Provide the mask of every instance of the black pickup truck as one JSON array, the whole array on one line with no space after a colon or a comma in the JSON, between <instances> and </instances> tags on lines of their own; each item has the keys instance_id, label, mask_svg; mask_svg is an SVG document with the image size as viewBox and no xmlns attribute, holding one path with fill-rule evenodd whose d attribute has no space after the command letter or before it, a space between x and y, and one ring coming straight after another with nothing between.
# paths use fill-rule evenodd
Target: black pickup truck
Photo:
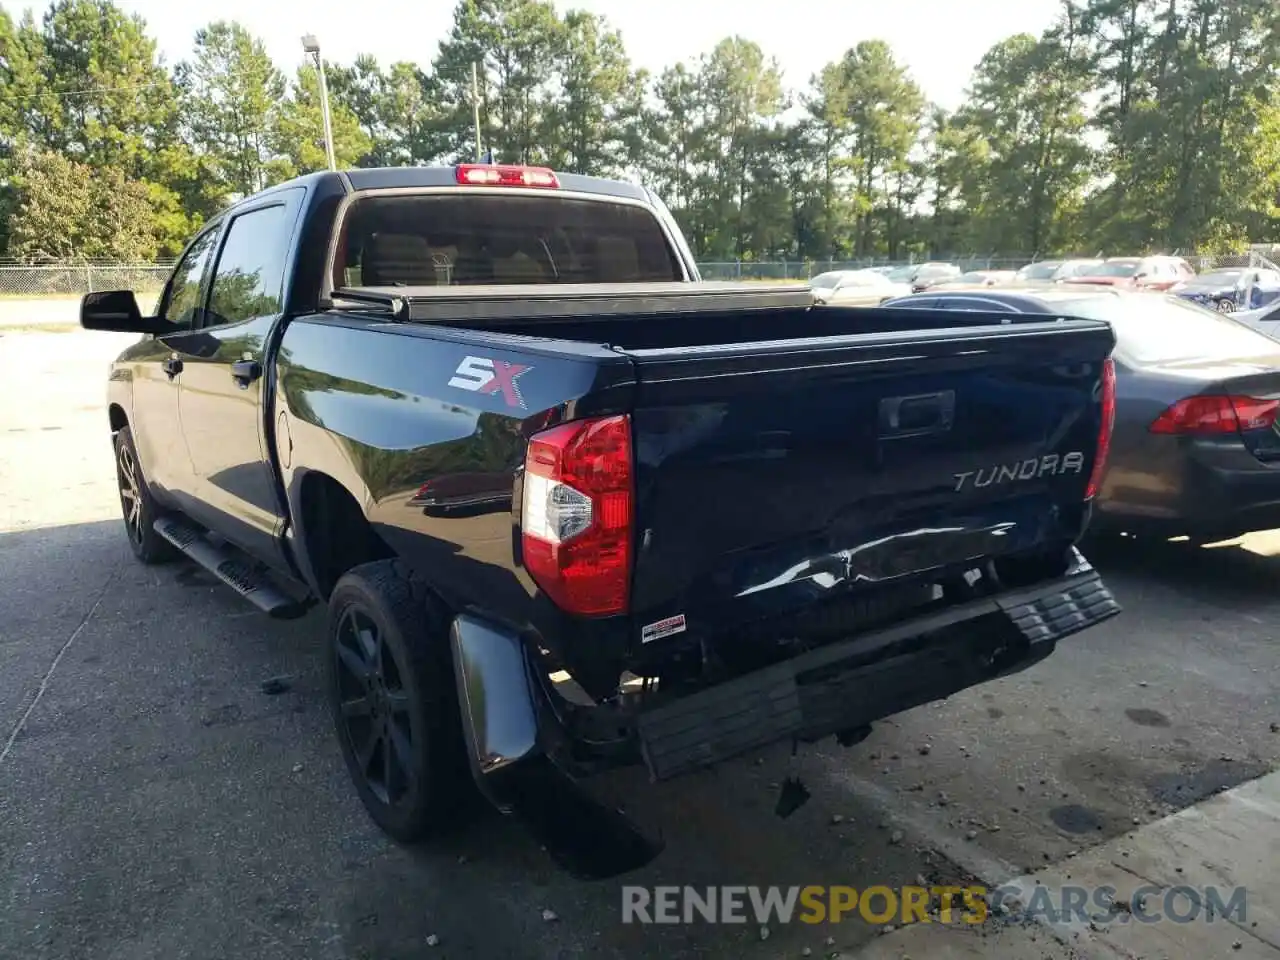
<instances>
[{"instance_id":1,"label":"black pickup truck","mask_svg":"<svg viewBox=\"0 0 1280 960\"><path fill-rule=\"evenodd\" d=\"M206 225L183 254L151 318L126 290L85 296L83 327L145 334L111 366L108 409L126 529L135 555L147 564L186 554L270 615L290 618L324 602L331 702L340 744L362 802L387 834L408 842L442 830L485 798L523 820L561 864L583 876L610 876L653 859L661 845L592 793L589 774L630 763L663 780L775 741L861 740L874 721L1039 661L1063 638L1120 609L1074 545L1086 527L1114 416L1113 331L1082 319L814 306L808 288L704 284L668 211L646 188L529 167L462 166L330 172L303 177L242 201Z\"/></svg>"}]
</instances>

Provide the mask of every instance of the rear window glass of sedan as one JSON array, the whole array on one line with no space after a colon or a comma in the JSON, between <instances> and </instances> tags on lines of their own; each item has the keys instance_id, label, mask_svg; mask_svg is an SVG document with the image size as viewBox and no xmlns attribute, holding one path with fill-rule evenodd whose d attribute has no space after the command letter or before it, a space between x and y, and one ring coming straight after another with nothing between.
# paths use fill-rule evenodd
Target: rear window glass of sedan
<instances>
[{"instance_id":1,"label":"rear window glass of sedan","mask_svg":"<svg viewBox=\"0 0 1280 960\"><path fill-rule=\"evenodd\" d=\"M1131 261L1113 261L1100 264L1089 269L1086 275L1104 277L1130 277L1137 273L1140 266L1140 261L1135 260Z\"/></svg>"},{"instance_id":2,"label":"rear window glass of sedan","mask_svg":"<svg viewBox=\"0 0 1280 960\"><path fill-rule=\"evenodd\" d=\"M838 272L831 272L816 276L809 281L810 287L829 288L834 288L840 281L842 275Z\"/></svg>"},{"instance_id":3,"label":"rear window glass of sedan","mask_svg":"<svg viewBox=\"0 0 1280 960\"><path fill-rule=\"evenodd\" d=\"M1034 280L1039 279L1052 279L1062 264L1058 262L1043 262L1025 266L1017 272L1017 276L1022 279Z\"/></svg>"},{"instance_id":4,"label":"rear window glass of sedan","mask_svg":"<svg viewBox=\"0 0 1280 960\"><path fill-rule=\"evenodd\" d=\"M1279 350L1275 341L1230 318L1175 298L1138 296L1057 301L1052 304L1053 313L1108 322L1116 333L1118 351L1137 364L1155 364L1191 360L1222 360L1276 355Z\"/></svg>"},{"instance_id":5,"label":"rear window glass of sedan","mask_svg":"<svg viewBox=\"0 0 1280 960\"><path fill-rule=\"evenodd\" d=\"M1207 285L1219 284L1228 285L1234 284L1245 278L1246 271L1242 269L1222 270L1202 274L1197 278L1197 282Z\"/></svg>"}]
</instances>

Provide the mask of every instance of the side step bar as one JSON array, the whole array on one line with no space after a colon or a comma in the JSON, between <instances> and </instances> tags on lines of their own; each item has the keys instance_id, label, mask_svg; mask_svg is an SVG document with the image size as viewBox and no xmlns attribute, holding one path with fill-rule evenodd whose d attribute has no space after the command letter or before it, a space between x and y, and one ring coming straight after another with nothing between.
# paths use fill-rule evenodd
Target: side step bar
<instances>
[{"instance_id":1,"label":"side step bar","mask_svg":"<svg viewBox=\"0 0 1280 960\"><path fill-rule=\"evenodd\" d=\"M207 570L263 612L276 619L293 619L304 615L310 604L294 599L272 584L234 549L211 542L198 529L179 518L168 516L157 519L154 524L155 531L189 558Z\"/></svg>"}]
</instances>

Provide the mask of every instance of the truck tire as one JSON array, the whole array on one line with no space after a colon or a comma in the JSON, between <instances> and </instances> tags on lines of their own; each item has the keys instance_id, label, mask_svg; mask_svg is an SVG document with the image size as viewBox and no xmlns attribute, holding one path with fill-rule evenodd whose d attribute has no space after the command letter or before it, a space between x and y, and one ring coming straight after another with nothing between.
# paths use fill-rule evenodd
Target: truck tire
<instances>
[{"instance_id":1,"label":"truck tire","mask_svg":"<svg viewBox=\"0 0 1280 960\"><path fill-rule=\"evenodd\" d=\"M360 799L374 822L393 839L410 844L455 826L482 804L466 756L448 638L449 619L443 606L408 569L402 561L392 559L363 564L341 576L329 599L326 648L330 705L343 755Z\"/></svg>"},{"instance_id":2,"label":"truck tire","mask_svg":"<svg viewBox=\"0 0 1280 960\"><path fill-rule=\"evenodd\" d=\"M161 513L143 475L130 429L126 425L116 433L114 445L118 484L126 533L133 553L142 563L150 565L171 561L179 555L179 550L156 532L153 525Z\"/></svg>"}]
</instances>

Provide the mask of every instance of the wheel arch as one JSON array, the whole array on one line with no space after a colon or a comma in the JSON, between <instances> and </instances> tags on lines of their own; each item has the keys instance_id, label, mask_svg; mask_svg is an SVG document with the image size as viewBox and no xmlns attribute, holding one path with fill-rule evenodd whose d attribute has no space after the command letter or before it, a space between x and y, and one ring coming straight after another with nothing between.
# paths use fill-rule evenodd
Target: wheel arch
<instances>
[{"instance_id":1,"label":"wheel arch","mask_svg":"<svg viewBox=\"0 0 1280 960\"><path fill-rule=\"evenodd\" d=\"M129 425L128 417L122 405L112 401L108 406L108 413L110 429L113 436L121 430Z\"/></svg>"},{"instance_id":2,"label":"wheel arch","mask_svg":"<svg viewBox=\"0 0 1280 960\"><path fill-rule=\"evenodd\" d=\"M372 561L395 558L396 554L375 531L357 497L337 479L323 471L309 470L296 475L293 482L292 510L298 547L296 558L303 572L320 599L327 601L334 587L343 574L355 567Z\"/></svg>"}]
</instances>

